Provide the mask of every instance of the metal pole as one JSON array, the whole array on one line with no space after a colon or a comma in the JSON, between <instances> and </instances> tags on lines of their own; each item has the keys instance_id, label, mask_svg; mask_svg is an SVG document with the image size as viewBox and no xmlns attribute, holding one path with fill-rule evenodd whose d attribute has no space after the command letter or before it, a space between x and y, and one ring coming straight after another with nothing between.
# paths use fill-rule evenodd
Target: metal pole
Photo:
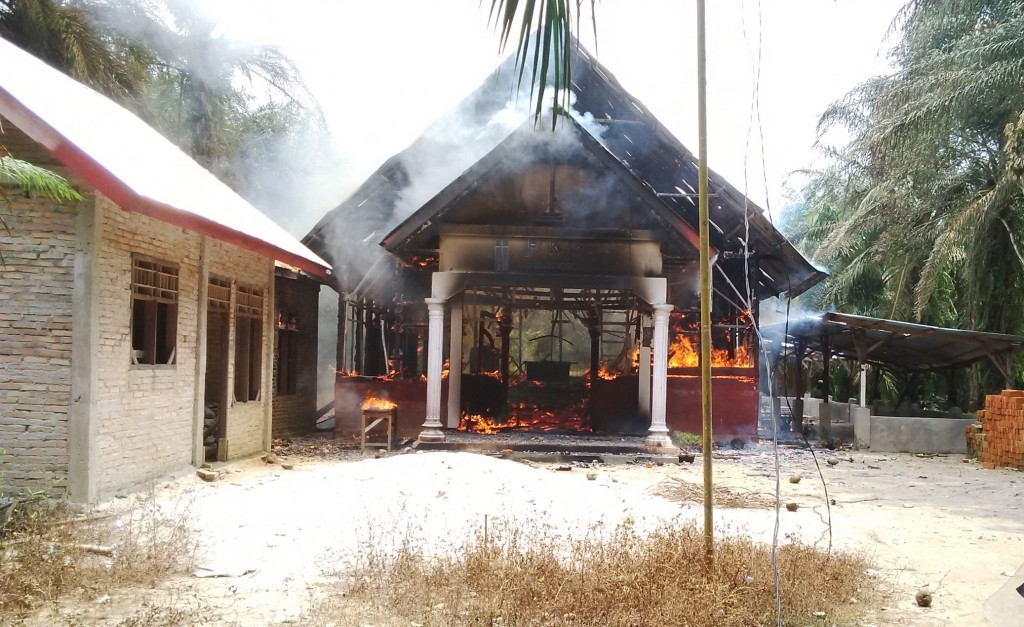
<instances>
[{"instance_id":1,"label":"metal pole","mask_svg":"<svg viewBox=\"0 0 1024 627\"><path fill-rule=\"evenodd\" d=\"M703 427L704 523L705 558L709 566L713 563L714 540L713 531L712 458L712 442L711 349L710 307L711 300L709 245L709 223L707 157L706 65L705 18L705 0L697 0L698 98L699 165L698 169L699 189L699 227L700 241L699 260L701 320L700 324L702 420Z\"/></svg>"}]
</instances>

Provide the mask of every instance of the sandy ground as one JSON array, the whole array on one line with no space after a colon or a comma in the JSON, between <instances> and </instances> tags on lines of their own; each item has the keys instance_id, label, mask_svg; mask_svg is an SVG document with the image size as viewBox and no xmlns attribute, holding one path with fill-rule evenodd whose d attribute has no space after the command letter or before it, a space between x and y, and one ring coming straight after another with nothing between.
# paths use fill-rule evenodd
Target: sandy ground
<instances>
[{"instance_id":1,"label":"sandy ground","mask_svg":"<svg viewBox=\"0 0 1024 627\"><path fill-rule=\"evenodd\" d=\"M326 459L292 453L281 461L295 465L292 471L254 459L225 465L221 480L207 484L192 475L159 484L154 493L162 503L190 503L189 517L202 537L199 564L222 578L179 577L151 591L113 591L101 602L68 601L46 609L27 624L118 624L148 602L188 607L210 625L300 625L311 602L371 545L388 547L411 541L441 551L460 544L487 525L490 529L547 527L553 534L602 534L629 517L640 530L669 522L702 524L700 457L695 464L575 466L567 472L552 464L530 464L469 453L410 453L377 459L354 452L328 455ZM990 625L983 604L1001 587L1024 573L1024 473L1007 470L985 470L956 456L925 457L817 450L824 486L808 449L780 448L782 503L798 503L797 512L780 511L780 540L796 536L825 548L830 540L825 487L831 504L831 542L835 548L866 552L872 559L885 597L873 609L863 625ZM715 451L714 470L720 505L714 512L718 534L746 534L771 542L774 524L774 457L768 444L740 451ZM935 592L932 608L917 608L913 595L925 584ZM824 462L829 456L840 462L832 467ZM788 482L795 473L802 477L798 484Z\"/></svg>"}]
</instances>

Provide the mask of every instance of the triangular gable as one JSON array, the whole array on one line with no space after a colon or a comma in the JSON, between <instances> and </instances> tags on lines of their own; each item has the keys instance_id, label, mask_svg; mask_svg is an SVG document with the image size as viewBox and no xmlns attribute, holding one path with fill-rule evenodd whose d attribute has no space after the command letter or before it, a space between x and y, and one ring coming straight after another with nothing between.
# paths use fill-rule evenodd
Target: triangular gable
<instances>
[{"instance_id":1,"label":"triangular gable","mask_svg":"<svg viewBox=\"0 0 1024 627\"><path fill-rule=\"evenodd\" d=\"M532 120L524 123L521 127L468 169L389 233L380 243L388 252L401 256L403 247L413 241L435 240L440 226L445 220L446 215L457 210L460 201L474 190L487 184L490 178L510 175L504 168L510 156L522 151L521 143L525 141L541 143L547 140L558 141L549 130L535 128ZM699 246L699 234L669 207L623 163L617 159L582 125L573 118L560 125L559 133L569 133L583 151L614 176L621 185L641 200L665 230L675 238L677 245L688 246L694 257Z\"/></svg>"}]
</instances>

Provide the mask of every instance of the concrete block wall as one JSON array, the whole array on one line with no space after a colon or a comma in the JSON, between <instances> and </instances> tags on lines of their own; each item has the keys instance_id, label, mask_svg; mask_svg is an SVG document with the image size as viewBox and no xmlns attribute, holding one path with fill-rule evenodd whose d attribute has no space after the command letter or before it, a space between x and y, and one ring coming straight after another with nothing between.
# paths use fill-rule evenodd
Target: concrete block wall
<instances>
[{"instance_id":1,"label":"concrete block wall","mask_svg":"<svg viewBox=\"0 0 1024 627\"><path fill-rule=\"evenodd\" d=\"M201 245L200 235L137 214L125 213L105 199L100 257L101 276L98 303L100 319L97 454L98 491L100 499L190 466L193 460L195 387L197 375L197 340L199 304ZM131 269L132 252L179 264L179 293L175 365L150 366L130 364ZM273 261L241 248L215 241L209 244L207 264L211 273L268 290ZM227 427L229 458L237 458L264 450L265 407L268 401L264 395L259 401L239 402L233 400L228 410ZM227 383L229 391L233 391L234 347L230 345ZM233 310L229 317L233 336L235 314ZM269 316L269 303L264 299L264 317ZM264 331L264 348L269 339Z\"/></svg>"},{"instance_id":2,"label":"concrete block wall","mask_svg":"<svg viewBox=\"0 0 1024 627\"><path fill-rule=\"evenodd\" d=\"M315 428L315 412L317 408L317 384L319 283L309 279L278 276L276 280L274 317L276 322L277 312L284 310L296 316L298 331L276 331L277 336L287 332L296 344L296 388L294 394L278 393L278 350L281 342L275 342L274 369L273 436L278 437L308 433Z\"/></svg>"},{"instance_id":3,"label":"concrete block wall","mask_svg":"<svg viewBox=\"0 0 1024 627\"><path fill-rule=\"evenodd\" d=\"M136 487L167 473L185 468L192 463L193 413L197 339L198 286L201 236L140 215L124 212L106 198L98 197L102 216L101 241L98 247L99 274L97 278L99 329L95 468L99 498L103 499L120 490ZM175 365L131 365L131 273L133 252L179 264L178 310Z\"/></svg>"},{"instance_id":4,"label":"concrete block wall","mask_svg":"<svg viewBox=\"0 0 1024 627\"><path fill-rule=\"evenodd\" d=\"M273 261L257 254L219 241L210 241L208 265L211 274L231 279L235 289L238 283L261 288L263 292L263 331L262 340L263 354L262 365L265 371L273 367L271 358L274 336L269 333L268 328L272 313L271 277L273 270ZM265 435L266 409L271 397L268 390L261 389L260 400L241 402L234 398L235 364L235 345L236 313L233 309L229 314L230 334L228 356L227 380L230 402L227 414L228 459L243 457L265 450L269 447L269 442L264 442Z\"/></svg>"},{"instance_id":5,"label":"concrete block wall","mask_svg":"<svg viewBox=\"0 0 1024 627\"><path fill-rule=\"evenodd\" d=\"M70 398L71 330L77 217L79 205L90 202L59 204L45 199L28 197L19 189L5 188L11 203L0 202L0 211L11 233L0 230L0 253L4 256L0 270L0 489L45 489L61 493L65 490L68 468L67 439L67 415Z\"/></svg>"}]
</instances>

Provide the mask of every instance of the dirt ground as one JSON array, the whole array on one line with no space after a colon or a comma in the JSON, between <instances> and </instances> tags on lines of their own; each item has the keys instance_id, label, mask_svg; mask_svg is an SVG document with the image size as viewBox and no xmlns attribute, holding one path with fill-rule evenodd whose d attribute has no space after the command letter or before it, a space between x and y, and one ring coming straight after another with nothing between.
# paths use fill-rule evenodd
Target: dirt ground
<instances>
[{"instance_id":1,"label":"dirt ground","mask_svg":"<svg viewBox=\"0 0 1024 627\"><path fill-rule=\"evenodd\" d=\"M94 599L70 599L44 609L26 625L148 625L171 624L247 625L310 624L309 608L370 545L389 547L412 541L442 552L456 546L484 527L534 529L569 536L604 533L628 519L642 531L667 522L703 524L701 457L693 464L609 464L560 470L557 464L527 463L470 453L413 452L376 459L370 454L338 449L334 441L312 439L279 449L283 456L275 465L254 459L224 465L220 481L208 484L191 475L159 483L153 492L115 501L105 507L124 507L134 499L153 498L169 503L190 502L189 519L201 537L201 553L195 575L177 577L154 590L113 590ZM824 485L809 449L780 447L781 503L797 503L797 511L780 510L779 539L798 537L821 546L865 552L872 560L884 594L861 625L991 625L983 605L1004 585L1024 575L1024 472L984 469L959 457L816 450ZM716 450L713 461L716 492L715 526L718 534L747 534L770 543L774 526L775 463L770 442L740 450ZM934 600L930 608L918 607L913 597L922 586L929 586ZM172 622L172 610L181 610L182 622Z\"/></svg>"}]
</instances>

